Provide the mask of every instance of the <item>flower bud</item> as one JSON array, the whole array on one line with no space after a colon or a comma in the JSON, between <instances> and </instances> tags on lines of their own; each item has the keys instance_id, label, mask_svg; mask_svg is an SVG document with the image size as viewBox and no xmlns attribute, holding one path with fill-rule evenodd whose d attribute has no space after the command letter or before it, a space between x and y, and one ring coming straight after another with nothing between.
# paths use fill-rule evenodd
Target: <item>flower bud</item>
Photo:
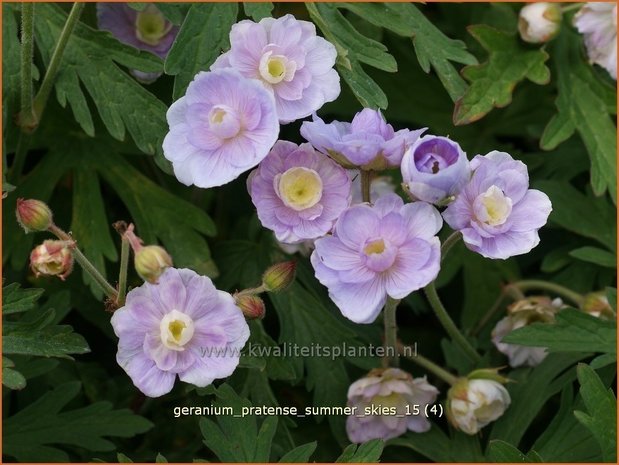
<instances>
[{"instance_id":1,"label":"flower bud","mask_svg":"<svg viewBox=\"0 0 619 465\"><path fill-rule=\"evenodd\" d=\"M590 315L604 319L614 319L616 316L610 304L606 295L602 290L597 292L593 292L585 295L584 301L581 306L581 309Z\"/></svg>"},{"instance_id":2,"label":"flower bud","mask_svg":"<svg viewBox=\"0 0 619 465\"><path fill-rule=\"evenodd\" d=\"M547 357L547 351L545 347L535 347L510 344L501 342L504 337L514 330L538 322L550 323L554 322L556 312L564 306L561 299L555 299L551 301L548 297L540 296L533 296L517 301L508 307L508 315L499 321L492 332L492 340L497 349L508 357L510 367L531 366L537 366Z\"/></svg>"},{"instance_id":3,"label":"flower bud","mask_svg":"<svg viewBox=\"0 0 619 465\"><path fill-rule=\"evenodd\" d=\"M296 263L295 261L287 261L270 266L264 273L262 279L262 285L267 292L278 292L284 290L293 282L295 277Z\"/></svg>"},{"instance_id":4,"label":"flower bud","mask_svg":"<svg viewBox=\"0 0 619 465\"><path fill-rule=\"evenodd\" d=\"M414 378L408 373L397 368L373 369L367 376L356 381L351 385L348 391L348 407L357 407L356 413L347 417L346 428L350 442L360 443L375 439L387 440L402 435L408 430L419 433L428 431L431 425L425 415L426 406L435 402L439 392L436 388L427 382L426 377ZM369 410L370 414L365 413Z\"/></svg>"},{"instance_id":5,"label":"flower bud","mask_svg":"<svg viewBox=\"0 0 619 465\"><path fill-rule=\"evenodd\" d=\"M30 267L37 277L41 275L48 276L57 276L64 281L66 277L70 274L73 268L73 254L71 250L74 246L74 243L70 241L52 240L47 240L33 249L30 256Z\"/></svg>"},{"instance_id":6,"label":"flower bud","mask_svg":"<svg viewBox=\"0 0 619 465\"><path fill-rule=\"evenodd\" d=\"M258 296L254 294L246 294L241 293L234 295L235 302L237 306L241 309L244 315L248 319L262 319L265 314L265 305L263 300Z\"/></svg>"},{"instance_id":7,"label":"flower bud","mask_svg":"<svg viewBox=\"0 0 619 465\"><path fill-rule=\"evenodd\" d=\"M16 215L18 223L22 226L26 233L34 231L46 231L52 224L52 213L49 207L44 202L33 199L28 199L18 198L16 205Z\"/></svg>"},{"instance_id":8,"label":"flower bud","mask_svg":"<svg viewBox=\"0 0 619 465\"><path fill-rule=\"evenodd\" d=\"M165 249L159 246L153 245L140 247L135 253L134 265L137 272L144 280L152 284L156 284L160 275L165 271L165 269L172 266L172 259Z\"/></svg>"},{"instance_id":9,"label":"flower bud","mask_svg":"<svg viewBox=\"0 0 619 465\"><path fill-rule=\"evenodd\" d=\"M401 166L402 175L405 189L412 198L435 204L444 204L458 194L470 178L471 171L466 154L457 143L445 137L428 135L420 138L408 149L404 155Z\"/></svg>"},{"instance_id":10,"label":"flower bud","mask_svg":"<svg viewBox=\"0 0 619 465\"><path fill-rule=\"evenodd\" d=\"M532 3L525 6L520 10L518 25L518 30L523 41L530 43L544 43L554 38L559 32L562 19L562 15L561 8L559 4L541 2L542 3Z\"/></svg>"},{"instance_id":11,"label":"flower bud","mask_svg":"<svg viewBox=\"0 0 619 465\"><path fill-rule=\"evenodd\" d=\"M448 393L446 411L448 419L458 429L469 435L474 435L482 428L501 417L512 401L508 392L502 384L494 379L480 378L471 379L461 378L451 388ZM480 369L473 372L474 376L483 376ZM489 370L488 376L497 376L495 370Z\"/></svg>"}]
</instances>

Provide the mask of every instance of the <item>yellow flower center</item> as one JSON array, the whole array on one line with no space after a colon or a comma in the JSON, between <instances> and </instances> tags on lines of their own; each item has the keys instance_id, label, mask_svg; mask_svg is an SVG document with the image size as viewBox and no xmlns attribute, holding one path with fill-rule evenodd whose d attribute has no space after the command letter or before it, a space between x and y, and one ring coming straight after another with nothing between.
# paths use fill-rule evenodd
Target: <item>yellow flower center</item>
<instances>
[{"instance_id":1,"label":"yellow flower center","mask_svg":"<svg viewBox=\"0 0 619 465\"><path fill-rule=\"evenodd\" d=\"M226 115L226 111L223 109L219 108L212 112L211 117L211 123L218 124L222 123Z\"/></svg>"},{"instance_id":2,"label":"yellow flower center","mask_svg":"<svg viewBox=\"0 0 619 465\"><path fill-rule=\"evenodd\" d=\"M142 42L152 46L158 45L161 39L168 33L172 26L171 23L167 23L163 15L155 5L149 3L142 11L138 12L135 23L136 29L136 37Z\"/></svg>"},{"instance_id":3,"label":"yellow flower center","mask_svg":"<svg viewBox=\"0 0 619 465\"><path fill-rule=\"evenodd\" d=\"M512 200L504 194L502 190L493 185L486 192L481 195L481 202L485 210L479 219L489 225L494 226L504 224L511 212L512 208Z\"/></svg>"},{"instance_id":4,"label":"yellow flower center","mask_svg":"<svg viewBox=\"0 0 619 465\"><path fill-rule=\"evenodd\" d=\"M267 66L268 72L273 78L282 78L285 73L286 69L284 64L281 60L273 58L274 59L270 59Z\"/></svg>"},{"instance_id":5,"label":"yellow flower center","mask_svg":"<svg viewBox=\"0 0 619 465\"><path fill-rule=\"evenodd\" d=\"M378 239L367 244L364 249L364 253L367 255L374 254L380 254L384 252L385 250L385 244L383 240L382 239Z\"/></svg>"},{"instance_id":6,"label":"yellow flower center","mask_svg":"<svg viewBox=\"0 0 619 465\"><path fill-rule=\"evenodd\" d=\"M293 77L296 70L296 63L288 60L288 58L282 55L273 55L271 51L267 51L261 58L259 66L259 73L263 80L271 84L276 84L285 79L288 81Z\"/></svg>"},{"instance_id":7,"label":"yellow flower center","mask_svg":"<svg viewBox=\"0 0 619 465\"><path fill-rule=\"evenodd\" d=\"M194 333L194 324L192 319L187 315L176 310L173 310L164 316L160 323L160 335L162 343L169 349L180 351L184 350L184 346L190 341Z\"/></svg>"},{"instance_id":8,"label":"yellow flower center","mask_svg":"<svg viewBox=\"0 0 619 465\"><path fill-rule=\"evenodd\" d=\"M296 167L289 169L280 176L277 185L277 189L279 196L285 205L297 211L304 210L312 207L318 203L321 199L323 186L321 178L315 170L302 167Z\"/></svg>"}]
</instances>

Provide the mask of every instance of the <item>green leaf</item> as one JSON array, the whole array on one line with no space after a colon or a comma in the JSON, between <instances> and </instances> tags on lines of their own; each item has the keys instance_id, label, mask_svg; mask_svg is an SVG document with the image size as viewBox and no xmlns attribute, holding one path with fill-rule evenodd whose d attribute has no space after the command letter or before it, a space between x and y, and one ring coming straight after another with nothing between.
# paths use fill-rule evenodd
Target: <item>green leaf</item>
<instances>
[{"instance_id":1,"label":"green leaf","mask_svg":"<svg viewBox=\"0 0 619 465\"><path fill-rule=\"evenodd\" d=\"M592 263L609 268L616 268L617 259L615 255L605 250L596 247L586 246L570 251L569 255L580 260Z\"/></svg>"},{"instance_id":2,"label":"green leaf","mask_svg":"<svg viewBox=\"0 0 619 465\"><path fill-rule=\"evenodd\" d=\"M157 455L155 459L155 463L168 463L168 461L165 456L164 457L161 453L157 453Z\"/></svg>"},{"instance_id":3,"label":"green leaf","mask_svg":"<svg viewBox=\"0 0 619 465\"><path fill-rule=\"evenodd\" d=\"M262 423L258 431L257 419L255 415L241 416L243 407L251 407L251 403L246 399L239 397L229 385L223 384L215 392L217 398L212 405L216 407L232 407L233 415L220 415L216 416L216 422L208 418L201 418L200 427L204 440L204 444L223 462L269 462L271 445L278 421L277 416L268 416Z\"/></svg>"},{"instance_id":4,"label":"green leaf","mask_svg":"<svg viewBox=\"0 0 619 465\"><path fill-rule=\"evenodd\" d=\"M556 322L552 324L544 323L536 323L514 330L503 338L504 342L529 346L547 347L550 352L589 352L616 353L616 322L600 319L578 310L568 308L558 312L556 316Z\"/></svg>"},{"instance_id":5,"label":"green leaf","mask_svg":"<svg viewBox=\"0 0 619 465\"><path fill-rule=\"evenodd\" d=\"M374 439L359 445L355 444L350 444L342 453L335 463L375 463L379 462L385 443L380 439Z\"/></svg>"},{"instance_id":6,"label":"green leaf","mask_svg":"<svg viewBox=\"0 0 619 465\"><path fill-rule=\"evenodd\" d=\"M593 71L590 65L583 60L580 35L564 27L561 34L554 44L554 59L557 69L559 95L556 101L558 112L549 122L545 129L540 142L541 147L546 150L551 150L570 137L577 131L585 144L591 160L591 183L594 193L599 196L608 190L615 204L617 187L616 174L617 167L616 160L617 145L616 138L616 127L611 116L612 111L605 102L610 90L603 85ZM611 100L616 101L616 89Z\"/></svg>"},{"instance_id":7,"label":"green leaf","mask_svg":"<svg viewBox=\"0 0 619 465\"><path fill-rule=\"evenodd\" d=\"M110 233L111 228L107 218L99 183L99 179L96 172L83 164L74 170L73 185L73 204L71 228L72 233L79 241L79 248L89 260L99 271L106 278L105 258L114 261L118 261L118 254ZM82 273L84 282L88 284L94 294L100 298L103 294L99 286L84 269Z\"/></svg>"},{"instance_id":8,"label":"green leaf","mask_svg":"<svg viewBox=\"0 0 619 465\"><path fill-rule=\"evenodd\" d=\"M183 21L188 9L188 5L185 3L170 3L158 2L157 7L162 13L168 21L177 26L180 25Z\"/></svg>"},{"instance_id":9,"label":"green leaf","mask_svg":"<svg viewBox=\"0 0 619 465\"><path fill-rule=\"evenodd\" d=\"M13 369L15 364L9 359L5 357L2 357L2 384L10 389L17 390L23 389L26 385L26 378L19 372Z\"/></svg>"},{"instance_id":10,"label":"green leaf","mask_svg":"<svg viewBox=\"0 0 619 465\"><path fill-rule=\"evenodd\" d=\"M10 118L19 111L20 67L20 46L17 23L13 8L10 4L2 3L2 53L3 57L2 70L2 99L3 104L2 113L3 130L5 134L11 123ZM5 191L5 169L3 169L3 191ZM3 138L3 145L6 140L6 134ZM7 154L4 150L2 154Z\"/></svg>"},{"instance_id":11,"label":"green leaf","mask_svg":"<svg viewBox=\"0 0 619 465\"><path fill-rule=\"evenodd\" d=\"M272 2L244 2L243 6L245 14L250 17L255 21L259 21L264 18L271 16L274 6Z\"/></svg>"},{"instance_id":12,"label":"green leaf","mask_svg":"<svg viewBox=\"0 0 619 465\"><path fill-rule=\"evenodd\" d=\"M95 30L82 23L78 23L67 44L55 83L57 99L64 108L67 102L71 105L75 119L89 136L93 136L95 131L93 121L87 101L81 86L85 87L91 97L106 128L115 139L124 140L126 130L130 133L136 144L144 153L153 154L158 150L168 129L165 116L167 108L164 104L126 73L119 68L118 64L145 72L157 72L162 70L161 60L155 55L121 43L106 32ZM50 4L40 4L37 9L35 24L36 41L44 61L47 66L67 16L58 6Z\"/></svg>"},{"instance_id":13,"label":"green leaf","mask_svg":"<svg viewBox=\"0 0 619 465\"><path fill-rule=\"evenodd\" d=\"M476 436L469 436L459 431L451 430L451 437L446 434L436 425L433 425L429 431L422 433L418 433L408 432L402 436L388 441L387 446L400 446L412 449L432 461L437 462L480 462L484 461L484 457L480 449L479 438Z\"/></svg>"},{"instance_id":14,"label":"green leaf","mask_svg":"<svg viewBox=\"0 0 619 465\"><path fill-rule=\"evenodd\" d=\"M404 3L345 3L338 5L351 11L370 23L390 30L401 36L412 38L415 48L417 58L422 69L428 74L433 67L453 101L457 100L464 92L466 88L466 84L452 64L452 61L469 65L477 64L476 58L466 51L466 45L461 41L451 39L445 35L412 4Z\"/></svg>"},{"instance_id":15,"label":"green leaf","mask_svg":"<svg viewBox=\"0 0 619 465\"><path fill-rule=\"evenodd\" d=\"M614 313L617 313L617 288L607 287L606 292L609 303Z\"/></svg>"},{"instance_id":16,"label":"green leaf","mask_svg":"<svg viewBox=\"0 0 619 465\"><path fill-rule=\"evenodd\" d=\"M67 404L78 395L81 389L80 382L70 382L58 386L53 390L46 393L11 417L4 420L3 435L3 453L22 462L60 461L69 462L69 456L63 451L49 445L67 445L76 446L91 451L114 451L115 445L104 437L120 437L127 438L146 431L153 426L150 422L126 409L114 410L109 402L97 402L82 408L62 411Z\"/></svg>"},{"instance_id":17,"label":"green leaf","mask_svg":"<svg viewBox=\"0 0 619 465\"><path fill-rule=\"evenodd\" d=\"M478 25L467 28L469 32L489 54L488 61L479 65L468 66L462 70L462 74L471 84L464 94L456 103L453 116L453 121L455 125L469 124L482 118L495 107L505 107L511 102L513 89L520 81L527 79L537 84L547 84L550 79L550 72L545 63L549 57L547 53L540 49L531 50L523 45L516 35L510 35L486 25Z\"/></svg>"},{"instance_id":18,"label":"green leaf","mask_svg":"<svg viewBox=\"0 0 619 465\"><path fill-rule=\"evenodd\" d=\"M84 338L80 335L74 332L70 326L50 326L38 331L23 330L17 329L3 331L2 344L2 349L4 354L34 355L38 356L69 358L68 354L82 354L90 352L88 345Z\"/></svg>"},{"instance_id":19,"label":"green leaf","mask_svg":"<svg viewBox=\"0 0 619 465\"><path fill-rule=\"evenodd\" d=\"M574 414L579 421L591 431L598 442L602 450L603 460L606 462L616 463L617 459L616 449L617 445L616 439L617 435L617 420L616 413L617 409L616 400L612 389L606 389L596 372L590 367L584 364L579 364L577 368L578 379L581 385L580 392L585 404L588 413L580 411L574 411Z\"/></svg>"},{"instance_id":20,"label":"green leaf","mask_svg":"<svg viewBox=\"0 0 619 465\"><path fill-rule=\"evenodd\" d=\"M387 108L387 97L371 77L367 75L360 64L364 63L384 71L393 72L397 71L397 64L384 45L365 36L357 31L338 9L337 5L322 3L305 3L306 7L312 19L322 32L327 40L334 44L338 53L336 67L341 76L348 84L354 94L364 107Z\"/></svg>"},{"instance_id":21,"label":"green leaf","mask_svg":"<svg viewBox=\"0 0 619 465\"><path fill-rule=\"evenodd\" d=\"M309 443L301 445L290 451L285 454L279 461L281 463L306 463L310 461L310 458L316 449L318 442L314 441Z\"/></svg>"},{"instance_id":22,"label":"green leaf","mask_svg":"<svg viewBox=\"0 0 619 465\"><path fill-rule=\"evenodd\" d=\"M572 382L576 376L575 370L569 369L577 362L588 356L581 353L568 353L554 354L550 353L541 364L534 368L523 368L514 370L509 374L509 378L516 382L506 384L512 401L505 415L499 418L493 425L489 435L490 439L500 439L509 443L518 445L529 426L549 399L558 392L568 383Z\"/></svg>"},{"instance_id":23,"label":"green leaf","mask_svg":"<svg viewBox=\"0 0 619 465\"><path fill-rule=\"evenodd\" d=\"M487 452L488 462L509 463L534 462L541 462L541 460L531 460L531 458L521 452L514 446L504 441L498 440L490 440Z\"/></svg>"},{"instance_id":24,"label":"green leaf","mask_svg":"<svg viewBox=\"0 0 619 465\"><path fill-rule=\"evenodd\" d=\"M178 98L184 94L187 87L198 71L207 71L221 52L229 47L229 34L231 27L236 21L238 10L238 3L193 3L190 8L182 24L178 34L166 58L164 67L166 74L176 76L174 84L174 99Z\"/></svg>"},{"instance_id":25,"label":"green leaf","mask_svg":"<svg viewBox=\"0 0 619 465\"><path fill-rule=\"evenodd\" d=\"M612 252L616 252L616 209L604 198L596 198L590 195L584 195L567 182L549 181L537 181L534 186L547 194L551 200L554 207L549 219L552 223L556 223L563 228L585 237L595 239Z\"/></svg>"},{"instance_id":26,"label":"green leaf","mask_svg":"<svg viewBox=\"0 0 619 465\"><path fill-rule=\"evenodd\" d=\"M24 312L33 308L43 293L44 289L20 289L20 285L17 283L12 283L2 288L2 314L7 315L15 313Z\"/></svg>"}]
</instances>

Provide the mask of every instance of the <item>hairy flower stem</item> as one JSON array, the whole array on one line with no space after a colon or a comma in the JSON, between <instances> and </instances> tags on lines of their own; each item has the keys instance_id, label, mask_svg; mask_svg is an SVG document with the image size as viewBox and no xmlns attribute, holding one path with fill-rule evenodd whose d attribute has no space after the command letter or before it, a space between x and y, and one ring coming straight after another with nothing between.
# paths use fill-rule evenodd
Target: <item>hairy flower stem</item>
<instances>
[{"instance_id":1,"label":"hairy flower stem","mask_svg":"<svg viewBox=\"0 0 619 465\"><path fill-rule=\"evenodd\" d=\"M440 322L452 340L458 344L470 360L474 362L480 361L481 357L471 345L455 324L442 303L436 290L434 280L423 289L431 306ZM441 250L441 261L443 261L448 252L461 238L460 232L455 232L444 241Z\"/></svg>"},{"instance_id":2,"label":"hairy flower stem","mask_svg":"<svg viewBox=\"0 0 619 465\"><path fill-rule=\"evenodd\" d=\"M79 19L85 4L84 2L75 2L69 14L52 55L49 65L47 69L40 88L34 100L33 111L34 109L37 125L40 120L46 105L54 83L68 41Z\"/></svg>"},{"instance_id":3,"label":"hairy flower stem","mask_svg":"<svg viewBox=\"0 0 619 465\"><path fill-rule=\"evenodd\" d=\"M458 378L454 375L450 373L430 360L418 354L413 356L406 355L407 351L400 345L400 353L404 355L407 359L412 361L418 365L432 373L439 378L451 385L455 384L457 382Z\"/></svg>"},{"instance_id":4,"label":"hairy flower stem","mask_svg":"<svg viewBox=\"0 0 619 465\"><path fill-rule=\"evenodd\" d=\"M544 290L569 300L580 307L584 301L584 297L578 293L558 284L546 281L538 280L524 280L515 282L510 285L524 292L531 290Z\"/></svg>"},{"instance_id":5,"label":"hairy flower stem","mask_svg":"<svg viewBox=\"0 0 619 465\"><path fill-rule=\"evenodd\" d=\"M361 182L361 188L362 198L363 202L371 203L370 189L371 185L371 180L372 172L365 170L360 170Z\"/></svg>"},{"instance_id":6,"label":"hairy flower stem","mask_svg":"<svg viewBox=\"0 0 619 465\"><path fill-rule=\"evenodd\" d=\"M116 303L118 307L124 306L126 294L127 288L127 281L128 267L130 251L130 245L128 240L123 237L121 241L121 248L120 267L118 283L118 294L116 299Z\"/></svg>"},{"instance_id":7,"label":"hairy flower stem","mask_svg":"<svg viewBox=\"0 0 619 465\"><path fill-rule=\"evenodd\" d=\"M107 281L96 268L79 249L76 245L71 249L75 259L80 265L93 279L99 286L107 297L115 301L117 300L118 292ZM55 225L49 227L49 231L61 240L70 241L75 244L73 237Z\"/></svg>"},{"instance_id":8,"label":"hairy flower stem","mask_svg":"<svg viewBox=\"0 0 619 465\"><path fill-rule=\"evenodd\" d=\"M397 339L397 330L396 313L397 307L401 300L399 300L388 297L384 309L384 329L385 333L384 340L385 349L384 364L387 366L398 367L399 365Z\"/></svg>"}]
</instances>

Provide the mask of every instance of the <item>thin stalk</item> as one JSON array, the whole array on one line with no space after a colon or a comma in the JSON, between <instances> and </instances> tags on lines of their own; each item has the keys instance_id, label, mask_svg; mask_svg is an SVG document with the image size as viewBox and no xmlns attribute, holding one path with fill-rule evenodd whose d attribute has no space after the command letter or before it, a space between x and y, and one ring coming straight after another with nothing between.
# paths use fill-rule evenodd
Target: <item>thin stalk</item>
<instances>
[{"instance_id":1,"label":"thin stalk","mask_svg":"<svg viewBox=\"0 0 619 465\"><path fill-rule=\"evenodd\" d=\"M362 198L363 202L371 202L370 190L371 184L371 178L372 174L371 171L365 170L360 170L361 182L361 188Z\"/></svg>"},{"instance_id":2,"label":"thin stalk","mask_svg":"<svg viewBox=\"0 0 619 465\"><path fill-rule=\"evenodd\" d=\"M454 375L450 373L430 360L422 356L417 354L418 355L410 356L404 355L407 359L412 361L433 374L447 383L451 385L455 384L457 382L458 378ZM404 354L408 351L402 350L401 349L400 353Z\"/></svg>"},{"instance_id":3,"label":"thin stalk","mask_svg":"<svg viewBox=\"0 0 619 465\"><path fill-rule=\"evenodd\" d=\"M457 327L451 318L440 300L436 290L435 283L433 282L424 288L425 293L431 306L440 322L452 340L456 342L461 348L469 359L474 362L479 362L482 358L471 345Z\"/></svg>"},{"instance_id":4,"label":"thin stalk","mask_svg":"<svg viewBox=\"0 0 619 465\"><path fill-rule=\"evenodd\" d=\"M462 236L459 231L455 231L445 240L441 246L441 261L443 261L446 256L453 246L455 245L461 240Z\"/></svg>"},{"instance_id":5,"label":"thin stalk","mask_svg":"<svg viewBox=\"0 0 619 465\"><path fill-rule=\"evenodd\" d=\"M124 305L126 295L127 285L128 263L129 263L130 247L129 241L123 237L121 243L121 248L120 267L118 285L118 295L116 301L118 307Z\"/></svg>"},{"instance_id":6,"label":"thin stalk","mask_svg":"<svg viewBox=\"0 0 619 465\"><path fill-rule=\"evenodd\" d=\"M21 55L20 66L21 88L21 105L20 110L23 118L27 118L32 112L32 96L33 92L32 73L32 66L34 43L34 3L29 2L22 3L21 12Z\"/></svg>"},{"instance_id":7,"label":"thin stalk","mask_svg":"<svg viewBox=\"0 0 619 465\"><path fill-rule=\"evenodd\" d=\"M34 101L34 110L37 118L37 122L40 120L46 105L54 83L68 41L78 21L84 7L85 3L81 2L75 2L68 16L53 53L41 85Z\"/></svg>"},{"instance_id":8,"label":"thin stalk","mask_svg":"<svg viewBox=\"0 0 619 465\"><path fill-rule=\"evenodd\" d=\"M107 297L115 301L117 300L118 292L107 281L96 268L79 249L76 244L71 250L75 259L80 265L94 280L99 286ZM52 225L49 229L50 232L57 236L60 240L70 241L75 243L73 237L55 225Z\"/></svg>"},{"instance_id":9,"label":"thin stalk","mask_svg":"<svg viewBox=\"0 0 619 465\"><path fill-rule=\"evenodd\" d=\"M582 2L578 2L576 3L571 3L568 5L561 6L561 10L563 14L564 13L577 9L579 9L586 3Z\"/></svg>"},{"instance_id":10,"label":"thin stalk","mask_svg":"<svg viewBox=\"0 0 619 465\"><path fill-rule=\"evenodd\" d=\"M504 301L507 296L506 292L501 292L493 304L480 320L473 330L470 332L471 336L476 336L486 325L492 318L501 308Z\"/></svg>"},{"instance_id":11,"label":"thin stalk","mask_svg":"<svg viewBox=\"0 0 619 465\"><path fill-rule=\"evenodd\" d=\"M584 298L582 295L563 286L555 283L539 280L524 280L515 282L510 285L524 292L531 290L544 290L562 297L566 298L580 307L584 303Z\"/></svg>"},{"instance_id":12,"label":"thin stalk","mask_svg":"<svg viewBox=\"0 0 619 465\"><path fill-rule=\"evenodd\" d=\"M384 308L384 320L385 342L385 355L386 365L396 367L399 365L397 339L397 329L396 313L397 307L400 301L389 297L388 298Z\"/></svg>"}]
</instances>

